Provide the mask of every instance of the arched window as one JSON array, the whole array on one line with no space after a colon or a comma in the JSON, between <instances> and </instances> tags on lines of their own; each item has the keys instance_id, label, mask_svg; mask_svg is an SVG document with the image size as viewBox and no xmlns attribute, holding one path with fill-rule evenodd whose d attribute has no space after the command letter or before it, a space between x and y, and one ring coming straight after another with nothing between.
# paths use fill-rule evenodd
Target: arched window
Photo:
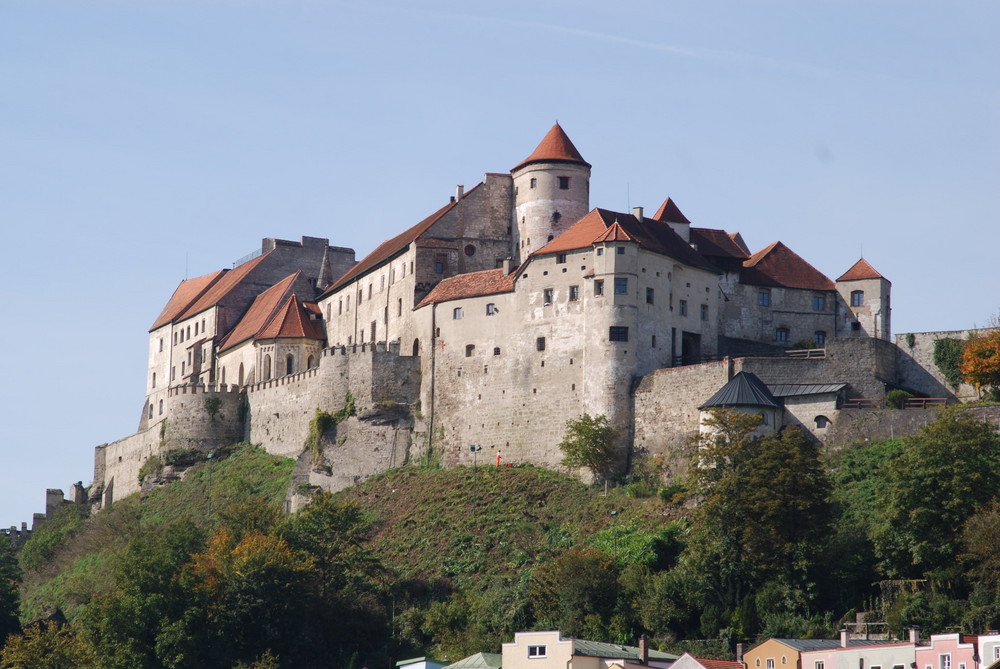
<instances>
[{"instance_id":1,"label":"arched window","mask_svg":"<svg viewBox=\"0 0 1000 669\"><path fill-rule=\"evenodd\" d=\"M467 357L471 357L474 353L475 349L475 345L471 344L467 344L465 348L465 356Z\"/></svg>"},{"instance_id":2,"label":"arched window","mask_svg":"<svg viewBox=\"0 0 1000 669\"><path fill-rule=\"evenodd\" d=\"M239 367L238 374L238 385L243 387L244 383L244 365L241 363Z\"/></svg>"},{"instance_id":3,"label":"arched window","mask_svg":"<svg viewBox=\"0 0 1000 669\"><path fill-rule=\"evenodd\" d=\"M286 356L285 365L286 369L285 371L286 375L290 375L294 373L295 369L294 362L294 356L290 354Z\"/></svg>"},{"instance_id":4,"label":"arched window","mask_svg":"<svg viewBox=\"0 0 1000 669\"><path fill-rule=\"evenodd\" d=\"M148 417L151 418L153 417L153 405L154 404L150 403L148 409Z\"/></svg>"},{"instance_id":5,"label":"arched window","mask_svg":"<svg viewBox=\"0 0 1000 669\"><path fill-rule=\"evenodd\" d=\"M161 398L159 401L159 405L158 409L159 415L162 415L163 413L163 401Z\"/></svg>"},{"instance_id":6,"label":"arched window","mask_svg":"<svg viewBox=\"0 0 1000 669\"><path fill-rule=\"evenodd\" d=\"M864 306L864 291L861 290L851 291L851 306L855 307Z\"/></svg>"},{"instance_id":7,"label":"arched window","mask_svg":"<svg viewBox=\"0 0 1000 669\"><path fill-rule=\"evenodd\" d=\"M414 356L418 356L419 354L419 339L415 338L413 341L412 348L412 355Z\"/></svg>"},{"instance_id":8,"label":"arched window","mask_svg":"<svg viewBox=\"0 0 1000 669\"><path fill-rule=\"evenodd\" d=\"M309 356L307 360L307 369L311 369L315 366L314 362L314 358L313 356Z\"/></svg>"},{"instance_id":9,"label":"arched window","mask_svg":"<svg viewBox=\"0 0 1000 669\"><path fill-rule=\"evenodd\" d=\"M271 356L269 355L265 355L263 363L263 369L262 380L269 380L271 377Z\"/></svg>"},{"instance_id":10,"label":"arched window","mask_svg":"<svg viewBox=\"0 0 1000 669\"><path fill-rule=\"evenodd\" d=\"M153 372L152 377L152 381L151 386L155 388L156 386L156 372Z\"/></svg>"},{"instance_id":11,"label":"arched window","mask_svg":"<svg viewBox=\"0 0 1000 669\"><path fill-rule=\"evenodd\" d=\"M221 375L220 382L223 386L226 382L226 371L225 367L222 367L221 370L220 377Z\"/></svg>"}]
</instances>

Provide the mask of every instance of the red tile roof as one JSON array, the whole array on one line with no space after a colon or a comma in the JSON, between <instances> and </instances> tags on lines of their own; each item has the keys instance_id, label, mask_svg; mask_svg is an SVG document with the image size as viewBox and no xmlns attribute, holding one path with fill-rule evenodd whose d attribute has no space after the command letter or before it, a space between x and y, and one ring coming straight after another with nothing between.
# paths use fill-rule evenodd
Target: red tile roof
<instances>
[{"instance_id":1,"label":"red tile roof","mask_svg":"<svg viewBox=\"0 0 1000 669\"><path fill-rule=\"evenodd\" d=\"M835 286L832 281L787 247L781 242L776 242L753 255L742 264L744 268L741 274L741 283L752 285L769 286L815 290L834 290Z\"/></svg>"},{"instance_id":2,"label":"red tile roof","mask_svg":"<svg viewBox=\"0 0 1000 669\"><path fill-rule=\"evenodd\" d=\"M267 324L288 296L291 289L301 272L298 272L287 277L257 296L247 311L235 326L219 341L219 352L224 351L255 337Z\"/></svg>"},{"instance_id":3,"label":"red tile roof","mask_svg":"<svg viewBox=\"0 0 1000 669\"><path fill-rule=\"evenodd\" d=\"M691 266L716 271L700 253L695 250L670 228L669 224L653 219L645 219L641 222L632 215L600 209L594 209L560 235L531 255L534 256L543 255L587 248L608 235L611 227L617 225L620 230L618 239L630 239L645 249L671 257Z\"/></svg>"},{"instance_id":4,"label":"red tile roof","mask_svg":"<svg viewBox=\"0 0 1000 669\"><path fill-rule=\"evenodd\" d=\"M324 291L320 297L324 297L334 292L359 276L364 274L378 266L402 250L421 236L435 223L459 203L453 200L426 218L402 233L384 242ZM465 194L466 198L475 189L471 189Z\"/></svg>"},{"instance_id":5,"label":"red tile roof","mask_svg":"<svg viewBox=\"0 0 1000 669\"><path fill-rule=\"evenodd\" d=\"M438 283L424 299L418 304L416 308L438 302L509 292L514 291L514 280L516 272L506 275L501 268L463 274L444 279Z\"/></svg>"},{"instance_id":6,"label":"red tile roof","mask_svg":"<svg viewBox=\"0 0 1000 669\"><path fill-rule=\"evenodd\" d=\"M193 316L217 304L242 282L250 272L262 263L274 251L269 251L226 272L216 281L190 306L179 316L174 320L182 320Z\"/></svg>"},{"instance_id":7,"label":"red tile roof","mask_svg":"<svg viewBox=\"0 0 1000 669\"><path fill-rule=\"evenodd\" d=\"M600 242L625 241L634 241L632 237L627 234L619 223L615 222L603 233L594 240L595 243Z\"/></svg>"},{"instance_id":8,"label":"red tile roof","mask_svg":"<svg viewBox=\"0 0 1000 669\"><path fill-rule=\"evenodd\" d=\"M862 257L850 269L837 279L838 282L843 281L863 280L872 279L884 279L884 277L880 274Z\"/></svg>"},{"instance_id":9,"label":"red tile roof","mask_svg":"<svg viewBox=\"0 0 1000 669\"><path fill-rule=\"evenodd\" d=\"M310 319L308 310L296 295L291 295L281 306L277 312L257 335L255 339L307 338L320 340L325 339L325 333L321 321Z\"/></svg>"},{"instance_id":10,"label":"red tile roof","mask_svg":"<svg viewBox=\"0 0 1000 669\"><path fill-rule=\"evenodd\" d=\"M743 663L731 660L725 660L706 658L695 657L694 659L706 669L743 669Z\"/></svg>"},{"instance_id":11,"label":"red tile roof","mask_svg":"<svg viewBox=\"0 0 1000 669\"><path fill-rule=\"evenodd\" d=\"M512 172L532 163L547 162L577 163L592 167L587 163L557 122L548 132L531 155L526 158L513 168Z\"/></svg>"},{"instance_id":12,"label":"red tile roof","mask_svg":"<svg viewBox=\"0 0 1000 669\"><path fill-rule=\"evenodd\" d=\"M690 224L690 222L684 215L669 196L666 199L654 215L653 218L660 221L678 223L685 223Z\"/></svg>"},{"instance_id":13,"label":"red tile roof","mask_svg":"<svg viewBox=\"0 0 1000 669\"><path fill-rule=\"evenodd\" d=\"M200 277L182 281L175 290L167 304L154 323L150 328L151 332L175 320L219 278L228 270L220 270Z\"/></svg>"},{"instance_id":14,"label":"red tile roof","mask_svg":"<svg viewBox=\"0 0 1000 669\"><path fill-rule=\"evenodd\" d=\"M749 253L737 243L733 236L723 230L700 228L690 228L690 241L702 255L713 257L732 258L744 260L750 257Z\"/></svg>"}]
</instances>

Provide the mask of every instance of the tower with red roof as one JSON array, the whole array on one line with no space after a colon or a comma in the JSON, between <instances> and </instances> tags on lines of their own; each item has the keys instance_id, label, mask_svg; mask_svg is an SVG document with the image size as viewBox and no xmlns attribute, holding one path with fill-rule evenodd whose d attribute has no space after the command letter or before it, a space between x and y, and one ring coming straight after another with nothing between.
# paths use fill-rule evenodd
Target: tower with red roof
<instances>
[{"instance_id":1,"label":"tower with red roof","mask_svg":"<svg viewBox=\"0 0 1000 669\"><path fill-rule=\"evenodd\" d=\"M864 336L889 340L891 329L891 313L890 300L891 282L884 277L865 259L861 258L846 272L837 279L836 288L846 306L841 336L852 337Z\"/></svg>"}]
</instances>

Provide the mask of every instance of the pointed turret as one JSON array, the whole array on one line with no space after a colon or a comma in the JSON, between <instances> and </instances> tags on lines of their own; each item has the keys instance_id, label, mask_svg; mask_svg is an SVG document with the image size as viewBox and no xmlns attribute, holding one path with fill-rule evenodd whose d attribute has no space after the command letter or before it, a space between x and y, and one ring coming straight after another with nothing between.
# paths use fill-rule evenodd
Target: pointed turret
<instances>
[{"instance_id":1,"label":"pointed turret","mask_svg":"<svg viewBox=\"0 0 1000 669\"><path fill-rule=\"evenodd\" d=\"M512 170L515 190L515 212L516 222L512 251L518 262L546 244L589 212L589 184L591 165L587 163L558 122L548 132L533 152Z\"/></svg>"},{"instance_id":2,"label":"pointed turret","mask_svg":"<svg viewBox=\"0 0 1000 669\"><path fill-rule=\"evenodd\" d=\"M890 304L891 282L883 276L865 259L861 258L846 272L837 279L836 286L845 308L845 319L842 336L868 336L888 340L891 333L891 313Z\"/></svg>"},{"instance_id":3,"label":"pointed turret","mask_svg":"<svg viewBox=\"0 0 1000 669\"><path fill-rule=\"evenodd\" d=\"M668 224L683 240L690 243L690 222L671 198L667 197L663 203L654 215L654 219Z\"/></svg>"}]
</instances>

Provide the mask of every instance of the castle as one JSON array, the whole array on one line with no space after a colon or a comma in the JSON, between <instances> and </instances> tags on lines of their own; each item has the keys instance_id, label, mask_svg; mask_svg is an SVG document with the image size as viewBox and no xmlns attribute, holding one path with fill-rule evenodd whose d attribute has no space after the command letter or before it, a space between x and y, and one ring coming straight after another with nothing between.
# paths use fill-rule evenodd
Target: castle
<instances>
[{"instance_id":1,"label":"castle","mask_svg":"<svg viewBox=\"0 0 1000 669\"><path fill-rule=\"evenodd\" d=\"M798 424L822 440L851 398L882 398L889 386L937 396L949 390L890 341L890 283L862 258L833 282L779 241L752 253L739 234L693 226L670 197L650 216L640 206L627 213L590 208L591 166L557 124L510 173L487 173L482 182L466 191L461 185L441 208L355 262L354 252L308 236L297 242L265 238L260 251L227 269L181 282L150 329L146 396L137 434L96 448L93 501L105 504L139 489L139 471L150 456L188 447L206 451L244 438L274 453L299 458L295 480L309 488L337 489L384 469L424 458L449 466L474 461L470 445L482 446L483 456L555 467L567 420L586 414L606 416L617 432L622 465L638 450L666 456L700 427L702 406L741 372L750 372L770 389L775 424ZM303 452L315 411L336 411L352 398L356 413L324 436L321 454Z\"/></svg>"}]
</instances>

